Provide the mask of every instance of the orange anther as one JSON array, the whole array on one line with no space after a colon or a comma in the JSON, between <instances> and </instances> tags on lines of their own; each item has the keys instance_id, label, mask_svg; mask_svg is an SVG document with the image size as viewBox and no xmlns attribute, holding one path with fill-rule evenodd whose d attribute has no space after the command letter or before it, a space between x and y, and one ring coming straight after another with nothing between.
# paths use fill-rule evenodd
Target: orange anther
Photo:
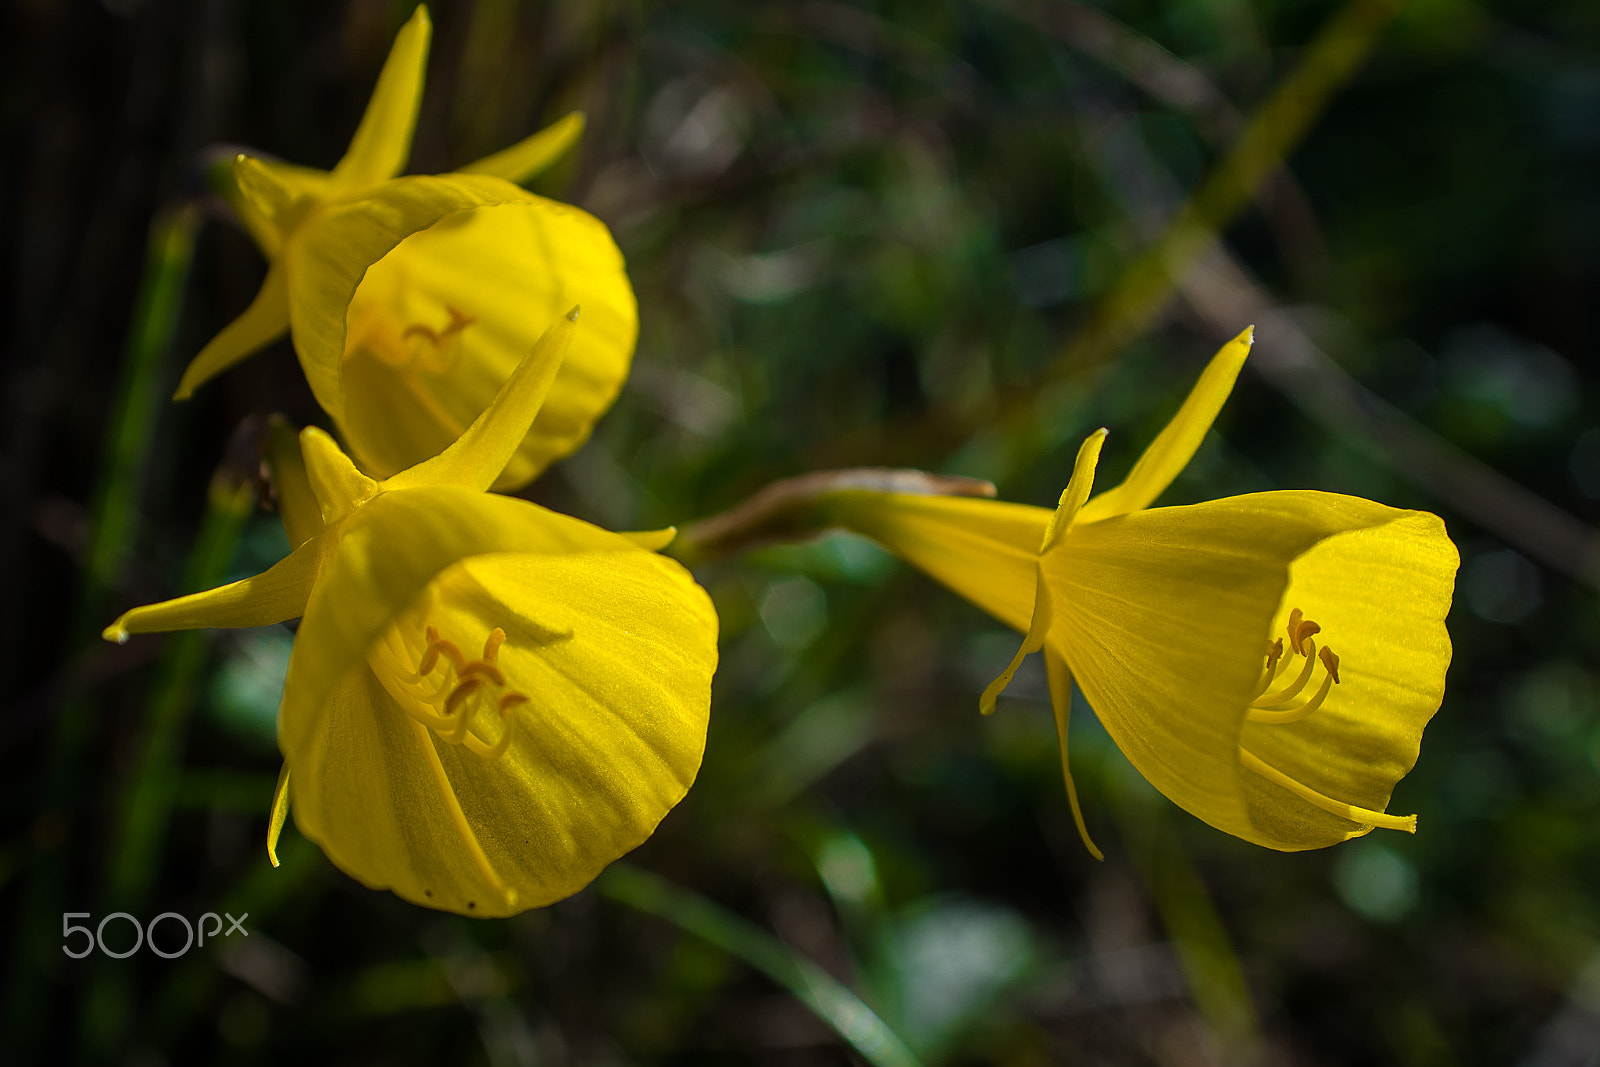
<instances>
[{"instance_id":1,"label":"orange anther","mask_svg":"<svg viewBox=\"0 0 1600 1067\"><path fill-rule=\"evenodd\" d=\"M446 305L446 311L451 321L441 330L436 330L425 324L417 323L407 326L402 332L403 339L419 336L423 337L435 347L440 347L451 337L457 334L476 321L475 317L469 315L453 305Z\"/></svg>"},{"instance_id":2,"label":"orange anther","mask_svg":"<svg viewBox=\"0 0 1600 1067\"><path fill-rule=\"evenodd\" d=\"M1325 646L1319 651L1319 657L1335 684L1339 684L1340 680L1338 675L1339 657L1329 648Z\"/></svg>"},{"instance_id":3,"label":"orange anther","mask_svg":"<svg viewBox=\"0 0 1600 1067\"><path fill-rule=\"evenodd\" d=\"M497 663L498 650L503 645L507 638L503 629L496 627L487 637L485 641L482 658L484 662L491 665ZM500 684L504 684L503 680Z\"/></svg>"},{"instance_id":4,"label":"orange anther","mask_svg":"<svg viewBox=\"0 0 1600 1067\"><path fill-rule=\"evenodd\" d=\"M467 660L456 644L448 639L438 638L429 647L438 651L450 660L459 676L467 664Z\"/></svg>"},{"instance_id":5,"label":"orange anther","mask_svg":"<svg viewBox=\"0 0 1600 1067\"><path fill-rule=\"evenodd\" d=\"M489 678L498 686L502 687L506 686L506 679L502 671L492 663L479 660L467 664L458 672L463 679L468 677L480 675Z\"/></svg>"},{"instance_id":6,"label":"orange anther","mask_svg":"<svg viewBox=\"0 0 1600 1067\"><path fill-rule=\"evenodd\" d=\"M501 696L498 705L502 718L515 706L528 702L529 698L525 695L517 692L509 692Z\"/></svg>"},{"instance_id":7,"label":"orange anther","mask_svg":"<svg viewBox=\"0 0 1600 1067\"><path fill-rule=\"evenodd\" d=\"M447 716L453 714L465 699L483 685L482 681L477 678L469 678L456 687L447 698L444 711Z\"/></svg>"},{"instance_id":8,"label":"orange anther","mask_svg":"<svg viewBox=\"0 0 1600 1067\"><path fill-rule=\"evenodd\" d=\"M1322 631L1320 625L1310 620L1305 620L1298 623L1290 633L1291 646L1296 654L1305 655L1304 641Z\"/></svg>"}]
</instances>

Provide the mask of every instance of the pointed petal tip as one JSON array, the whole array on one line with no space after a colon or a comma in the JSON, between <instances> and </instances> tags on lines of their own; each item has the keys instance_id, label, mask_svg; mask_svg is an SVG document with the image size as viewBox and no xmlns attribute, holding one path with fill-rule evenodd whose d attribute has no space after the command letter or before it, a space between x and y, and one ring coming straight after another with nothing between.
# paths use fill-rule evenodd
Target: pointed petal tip
<instances>
[{"instance_id":1,"label":"pointed petal tip","mask_svg":"<svg viewBox=\"0 0 1600 1067\"><path fill-rule=\"evenodd\" d=\"M581 305L574 305L566 314L566 318L570 321L576 322L580 316Z\"/></svg>"},{"instance_id":2,"label":"pointed petal tip","mask_svg":"<svg viewBox=\"0 0 1600 1067\"><path fill-rule=\"evenodd\" d=\"M1248 346L1253 345L1255 325L1252 324L1247 326L1235 340Z\"/></svg>"},{"instance_id":3,"label":"pointed petal tip","mask_svg":"<svg viewBox=\"0 0 1600 1067\"><path fill-rule=\"evenodd\" d=\"M124 616L119 618L101 632L102 639L119 645L126 644L130 635L123 625Z\"/></svg>"},{"instance_id":4,"label":"pointed petal tip","mask_svg":"<svg viewBox=\"0 0 1600 1067\"><path fill-rule=\"evenodd\" d=\"M431 27L431 17L427 4L418 4L407 23L416 23L419 25Z\"/></svg>"}]
</instances>

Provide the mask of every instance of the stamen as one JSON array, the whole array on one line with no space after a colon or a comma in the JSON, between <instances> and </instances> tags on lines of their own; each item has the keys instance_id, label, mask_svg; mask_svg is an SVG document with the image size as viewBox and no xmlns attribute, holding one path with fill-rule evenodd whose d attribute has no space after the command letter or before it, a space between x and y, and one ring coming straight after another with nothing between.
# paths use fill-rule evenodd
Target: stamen
<instances>
[{"instance_id":1,"label":"stamen","mask_svg":"<svg viewBox=\"0 0 1600 1067\"><path fill-rule=\"evenodd\" d=\"M429 650L441 653L449 658L458 675L466 666L465 656L454 642L442 638L436 627L429 626L424 630L429 643ZM430 668L427 672L421 671L419 664L419 673L431 673L431 662Z\"/></svg>"},{"instance_id":2,"label":"stamen","mask_svg":"<svg viewBox=\"0 0 1600 1067\"><path fill-rule=\"evenodd\" d=\"M465 665L459 672L463 678L475 675L485 676L501 687L505 686L506 680L502 671L492 663L480 660Z\"/></svg>"},{"instance_id":3,"label":"stamen","mask_svg":"<svg viewBox=\"0 0 1600 1067\"><path fill-rule=\"evenodd\" d=\"M435 330L426 324L416 323L407 326L402 332L402 339L409 339L415 336L422 337L435 347L442 347L445 342L462 331L468 326L476 322L476 318L451 305L446 305L446 311L451 321L441 330Z\"/></svg>"},{"instance_id":4,"label":"stamen","mask_svg":"<svg viewBox=\"0 0 1600 1067\"><path fill-rule=\"evenodd\" d=\"M482 659L485 663L492 665L497 663L498 650L503 645L507 638L503 629L497 627L490 632L485 641Z\"/></svg>"},{"instance_id":5,"label":"stamen","mask_svg":"<svg viewBox=\"0 0 1600 1067\"><path fill-rule=\"evenodd\" d=\"M1266 667L1263 678L1259 683L1253 698L1258 698L1271 684L1275 680L1280 668L1285 661L1282 657L1283 649L1283 641L1280 637L1268 646Z\"/></svg>"},{"instance_id":6,"label":"stamen","mask_svg":"<svg viewBox=\"0 0 1600 1067\"><path fill-rule=\"evenodd\" d=\"M1281 710L1271 710L1258 706L1252 706L1247 713L1248 721L1276 724L1292 723L1304 719L1320 708L1337 679L1331 672L1326 675L1317 693L1310 699L1299 705Z\"/></svg>"},{"instance_id":7,"label":"stamen","mask_svg":"<svg viewBox=\"0 0 1600 1067\"><path fill-rule=\"evenodd\" d=\"M496 626L486 638L481 658L469 661L455 643L446 638L431 624L423 629L427 643L415 674L400 673L412 699L400 700L407 713L448 743L462 745L481 758L494 759L506 752L515 723L510 720L511 712L530 700L524 693L509 689L506 673L497 665L498 655L507 638L504 630ZM494 707L502 724L497 742L489 745L478 726L477 710ZM479 696L488 696L490 689L501 690L491 703L479 701ZM442 668L441 684L430 687L429 678Z\"/></svg>"},{"instance_id":8,"label":"stamen","mask_svg":"<svg viewBox=\"0 0 1600 1067\"><path fill-rule=\"evenodd\" d=\"M1305 653L1306 661L1297 679L1280 690L1265 695L1254 701L1254 706L1263 708L1272 707L1285 703L1297 696L1309 681L1317 661L1311 653ZM1314 642L1309 642L1314 654L1315 648Z\"/></svg>"},{"instance_id":9,"label":"stamen","mask_svg":"<svg viewBox=\"0 0 1600 1067\"><path fill-rule=\"evenodd\" d=\"M1301 655L1310 655L1305 650L1304 645L1310 638L1321 631L1321 627L1313 621L1306 620L1301 622L1290 624L1289 633L1290 641L1295 653Z\"/></svg>"},{"instance_id":10,"label":"stamen","mask_svg":"<svg viewBox=\"0 0 1600 1067\"><path fill-rule=\"evenodd\" d=\"M1340 659L1329 647L1318 648L1312 636L1321 632L1320 624L1308 619L1296 608L1291 611L1287 628L1291 656L1300 654L1305 660L1297 679L1273 693L1264 692L1289 657L1281 657L1284 645L1283 639L1279 639L1269 646L1266 673L1247 712L1248 721L1276 724L1284 724L1300 721L1321 707L1333 685L1339 683L1338 668ZM1287 707L1309 682L1319 661L1324 666L1325 676L1317 693L1308 700L1292 707Z\"/></svg>"},{"instance_id":11,"label":"stamen","mask_svg":"<svg viewBox=\"0 0 1600 1067\"><path fill-rule=\"evenodd\" d=\"M462 702L483 684L481 680L476 678L471 678L465 680L452 691L445 703L445 715L453 715Z\"/></svg>"}]
</instances>

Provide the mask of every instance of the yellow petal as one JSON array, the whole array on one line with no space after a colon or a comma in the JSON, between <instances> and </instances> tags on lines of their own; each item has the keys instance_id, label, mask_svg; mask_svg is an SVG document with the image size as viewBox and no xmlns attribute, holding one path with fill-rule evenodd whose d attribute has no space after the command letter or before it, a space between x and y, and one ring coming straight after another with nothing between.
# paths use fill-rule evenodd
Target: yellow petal
<instances>
[{"instance_id":1,"label":"yellow petal","mask_svg":"<svg viewBox=\"0 0 1600 1067\"><path fill-rule=\"evenodd\" d=\"M478 416L548 323L577 305L582 307L582 322L534 425L495 485L502 490L522 485L583 442L626 378L637 332L636 306L619 253L602 223L576 209L523 193L499 179L477 176L449 179L503 191L507 203L461 213L404 240L366 270L348 308L348 336L340 336L347 407L336 417L355 457L374 476L387 477L445 449Z\"/></svg>"},{"instance_id":2,"label":"yellow petal","mask_svg":"<svg viewBox=\"0 0 1600 1067\"><path fill-rule=\"evenodd\" d=\"M1453 578L1455 553L1436 518L1333 494L1286 492L1239 497L1186 507L1135 512L1103 522L1079 525L1040 563L1057 611L1046 643L1066 660L1099 719L1136 768L1170 799L1212 825L1250 841L1284 850L1318 847L1366 832L1370 825L1339 818L1241 765L1241 742L1288 777L1343 803L1381 812L1394 783L1414 761L1422 725L1437 706L1449 654L1442 627ZM1336 649L1355 648L1374 682L1335 687L1325 706L1298 724L1246 724L1246 709L1257 689L1269 636L1304 594L1306 615L1340 619ZM1363 623L1396 645L1369 648L1357 625L1362 613L1400 600L1417 606L1403 615L1410 634L1403 640L1376 623ZM1324 584L1300 586L1302 567ZM1378 601L1367 598L1365 582L1376 583ZM1324 558L1346 573L1333 580Z\"/></svg>"},{"instance_id":3,"label":"yellow petal","mask_svg":"<svg viewBox=\"0 0 1600 1067\"><path fill-rule=\"evenodd\" d=\"M326 205L304 221L284 250L288 271L288 303L295 347L314 396L335 419L342 419L346 400L342 382L347 316L351 300L368 270L406 238L429 228L447 217L477 207L527 201L530 195L498 179L474 176L449 177L415 176L383 183L368 196ZM553 311L540 322L547 322L559 312Z\"/></svg>"},{"instance_id":4,"label":"yellow petal","mask_svg":"<svg viewBox=\"0 0 1600 1067\"><path fill-rule=\"evenodd\" d=\"M624 538L513 499L441 488L385 492L354 516L327 579L316 595L298 634L286 684L280 739L293 770L295 823L341 867L370 886L390 888L410 901L474 916L502 915L552 902L581 888L607 863L642 841L689 787L701 761L717 627L708 598L677 563L641 550ZM503 718L489 706L470 724L480 749L498 736L505 750L492 757L450 740L418 719L439 712L417 702L418 678L445 677L443 662L423 663L429 626L472 654L498 628L507 638L496 652L503 693L527 697ZM453 708L457 717L470 710L470 699Z\"/></svg>"},{"instance_id":5,"label":"yellow petal","mask_svg":"<svg viewBox=\"0 0 1600 1067\"><path fill-rule=\"evenodd\" d=\"M325 529L320 512L320 506L310 484L297 432L286 419L275 415L269 420L265 459L273 488L274 504L292 548L296 548Z\"/></svg>"},{"instance_id":6,"label":"yellow petal","mask_svg":"<svg viewBox=\"0 0 1600 1067\"><path fill-rule=\"evenodd\" d=\"M493 175L515 183L523 183L540 174L559 158L581 137L585 124L585 114L580 111L574 111L527 138L501 151L460 168L461 172Z\"/></svg>"},{"instance_id":7,"label":"yellow petal","mask_svg":"<svg viewBox=\"0 0 1600 1067\"><path fill-rule=\"evenodd\" d=\"M247 309L214 337L190 363L183 375L174 397L177 401L187 399L201 384L281 337L288 330L290 319L285 272L280 262L274 262L269 267L261 288Z\"/></svg>"},{"instance_id":8,"label":"yellow petal","mask_svg":"<svg viewBox=\"0 0 1600 1067\"><path fill-rule=\"evenodd\" d=\"M1178 412L1142 455L1123 483L1088 502L1077 516L1080 523L1090 523L1147 507L1165 490L1190 461L1230 393L1253 342L1253 327L1249 327L1226 345L1213 357Z\"/></svg>"},{"instance_id":9,"label":"yellow petal","mask_svg":"<svg viewBox=\"0 0 1600 1067\"><path fill-rule=\"evenodd\" d=\"M265 626L302 616L319 570L323 544L315 540L304 543L277 564L261 574L207 591L133 609L122 615L101 634L108 641L125 642L129 634L214 627L231 628Z\"/></svg>"},{"instance_id":10,"label":"yellow petal","mask_svg":"<svg viewBox=\"0 0 1600 1067\"><path fill-rule=\"evenodd\" d=\"M331 172L332 184L347 188L379 182L399 174L409 159L413 132L420 103L431 37L431 24L426 6L420 5L398 33L361 121L345 154Z\"/></svg>"},{"instance_id":11,"label":"yellow petal","mask_svg":"<svg viewBox=\"0 0 1600 1067\"><path fill-rule=\"evenodd\" d=\"M830 493L826 503L830 523L869 537L1017 631L1027 632L1033 613L1039 547L1054 513L1044 508L969 497L896 494L859 490Z\"/></svg>"},{"instance_id":12,"label":"yellow petal","mask_svg":"<svg viewBox=\"0 0 1600 1067\"><path fill-rule=\"evenodd\" d=\"M378 484L361 473L328 434L317 427L306 427L299 434L299 443L309 487L318 504L321 522L325 526L332 526L344 520L379 491Z\"/></svg>"},{"instance_id":13,"label":"yellow petal","mask_svg":"<svg viewBox=\"0 0 1600 1067\"><path fill-rule=\"evenodd\" d=\"M551 325L507 379L492 402L454 442L438 455L389 478L384 484L387 490L432 485L454 485L486 491L497 479L529 431L549 391L572 340L580 309L574 308Z\"/></svg>"}]
</instances>

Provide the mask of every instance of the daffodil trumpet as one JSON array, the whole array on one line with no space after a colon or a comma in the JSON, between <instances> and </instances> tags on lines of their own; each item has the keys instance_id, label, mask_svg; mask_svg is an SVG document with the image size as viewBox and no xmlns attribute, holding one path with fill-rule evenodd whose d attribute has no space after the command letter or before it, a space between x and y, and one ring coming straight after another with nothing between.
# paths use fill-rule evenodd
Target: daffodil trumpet
<instances>
[{"instance_id":1,"label":"daffodil trumpet","mask_svg":"<svg viewBox=\"0 0 1600 1067\"><path fill-rule=\"evenodd\" d=\"M1178 507L1149 507L1188 462L1230 392L1254 337L1249 329L1218 352L1176 415L1117 488L1091 496L1105 430L1084 441L1066 489L1054 510L981 499L844 491L827 502L830 522L868 535L1026 636L1012 662L981 695L979 708L987 715L1027 654L1043 652L1070 804L1080 832L1095 855L1072 782L1067 750L1068 713L1074 681L1131 764L1171 800L1208 823L1248 841L1285 851L1324 847L1383 828L1415 832L1416 817L1386 812L1394 787L1418 759L1422 731L1441 703L1451 647L1445 624L1459 558L1439 517L1344 495L1306 491L1267 492Z\"/></svg>"},{"instance_id":2,"label":"daffodil trumpet","mask_svg":"<svg viewBox=\"0 0 1600 1067\"><path fill-rule=\"evenodd\" d=\"M691 786L702 758L716 651L717 618L705 593L679 564L656 553L673 533L615 534L524 501L487 492L534 422L575 333L576 309L549 328L462 437L437 455L380 481L366 476L322 430L282 431L267 444L278 507L294 550L270 570L227 586L128 611L104 631L107 639L171 629L259 626L299 618L279 712L279 741L285 760L269 823L268 857L288 816L335 864L371 888L387 888L413 903L473 916L501 916L553 902L582 888L606 865L644 840Z\"/></svg>"},{"instance_id":3,"label":"daffodil trumpet","mask_svg":"<svg viewBox=\"0 0 1600 1067\"><path fill-rule=\"evenodd\" d=\"M270 264L254 302L195 356L175 394L185 399L205 381L288 333L311 389L364 474L385 478L440 452L485 408L544 324L575 303L585 308L585 329L572 345L537 419L496 481L497 489L516 488L580 445L614 399L627 375L637 334L637 309L620 254L604 224L579 209L528 193L517 186L559 158L581 133L584 118L576 112L520 143L450 174L395 177L407 165L432 31L426 8L420 6L398 35L363 118L345 155L330 172L241 154L234 159L226 192Z\"/></svg>"}]
</instances>

